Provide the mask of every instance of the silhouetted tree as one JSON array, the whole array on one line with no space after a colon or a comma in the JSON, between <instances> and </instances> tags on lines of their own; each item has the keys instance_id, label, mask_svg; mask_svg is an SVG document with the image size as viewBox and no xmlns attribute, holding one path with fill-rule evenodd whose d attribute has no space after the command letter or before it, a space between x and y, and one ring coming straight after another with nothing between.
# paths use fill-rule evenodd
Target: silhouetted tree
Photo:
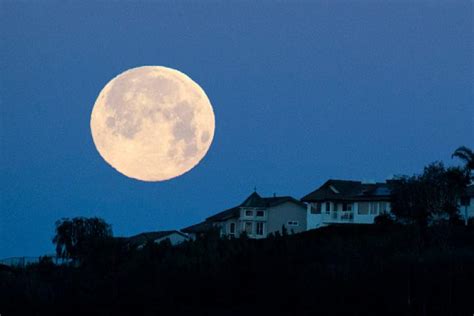
<instances>
[{"instance_id":1,"label":"silhouetted tree","mask_svg":"<svg viewBox=\"0 0 474 316\"><path fill-rule=\"evenodd\" d=\"M403 176L392 182L392 210L398 219L407 222L415 222L422 226L426 226L431 221L442 219L446 219L455 220L458 216L458 202L468 181L462 169L455 167L446 169L441 162L437 162L425 167L424 171L421 175Z\"/></svg>"},{"instance_id":2,"label":"silhouetted tree","mask_svg":"<svg viewBox=\"0 0 474 316\"><path fill-rule=\"evenodd\" d=\"M379 215L374 218L374 223L377 225L387 226L392 224L394 223L394 219L390 213L389 213L386 212Z\"/></svg>"},{"instance_id":3,"label":"silhouetted tree","mask_svg":"<svg viewBox=\"0 0 474 316\"><path fill-rule=\"evenodd\" d=\"M284 224L282 225L281 234L283 236L287 236L288 234L288 230Z\"/></svg>"},{"instance_id":4,"label":"silhouetted tree","mask_svg":"<svg viewBox=\"0 0 474 316\"><path fill-rule=\"evenodd\" d=\"M474 171L474 152L469 148L465 146L460 146L462 147L457 148L452 155L452 158L456 157L463 161L465 163L464 167L467 173L470 178L470 180L474 180L473 169Z\"/></svg>"},{"instance_id":5,"label":"silhouetted tree","mask_svg":"<svg viewBox=\"0 0 474 316\"><path fill-rule=\"evenodd\" d=\"M56 222L56 233L52 241L56 246L56 253L58 257L71 259L81 261L98 247L112 237L112 231L111 226L102 219L95 217L89 218L77 217L72 219L66 218L60 220Z\"/></svg>"},{"instance_id":6,"label":"silhouetted tree","mask_svg":"<svg viewBox=\"0 0 474 316\"><path fill-rule=\"evenodd\" d=\"M465 146L460 146L462 147L457 148L453 154L452 153L452 158L456 157L460 159L465 163L464 168L468 180L466 186L466 190L468 184L474 181L474 176L473 172L474 168L474 152L469 148ZM468 217L467 212L468 214L469 197L466 197L465 190L463 196L461 198L461 205L464 206L464 215L465 225L469 225Z\"/></svg>"}]
</instances>

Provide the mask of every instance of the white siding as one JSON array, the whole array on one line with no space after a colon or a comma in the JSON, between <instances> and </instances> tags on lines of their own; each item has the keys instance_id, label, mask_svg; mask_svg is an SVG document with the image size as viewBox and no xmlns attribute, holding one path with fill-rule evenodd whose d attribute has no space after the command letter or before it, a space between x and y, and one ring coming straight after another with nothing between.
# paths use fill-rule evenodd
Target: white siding
<instances>
[{"instance_id":1,"label":"white siding","mask_svg":"<svg viewBox=\"0 0 474 316\"><path fill-rule=\"evenodd\" d=\"M176 233L173 233L169 235L155 240L155 243L159 243L164 240L169 239L172 245L177 245L185 241L187 238L180 234Z\"/></svg>"},{"instance_id":2,"label":"white siding","mask_svg":"<svg viewBox=\"0 0 474 316\"><path fill-rule=\"evenodd\" d=\"M474 216L474 197L472 197L471 196L469 205L467 207L462 205L459 208L461 218L465 220L467 214L467 218L473 218Z\"/></svg>"},{"instance_id":3,"label":"white siding","mask_svg":"<svg viewBox=\"0 0 474 316\"><path fill-rule=\"evenodd\" d=\"M386 212L391 212L390 202L385 201L372 201L368 202L348 202L352 207L352 211L343 211L342 202L322 202L321 214L311 214L311 203L307 205L307 222L308 230L326 226L330 224L342 223L370 224L374 223L374 218L381 214L381 209L378 203L386 203ZM367 206L367 210L366 214L359 214L359 203L369 203ZM329 214L327 211L326 206L329 205Z\"/></svg>"}]
</instances>

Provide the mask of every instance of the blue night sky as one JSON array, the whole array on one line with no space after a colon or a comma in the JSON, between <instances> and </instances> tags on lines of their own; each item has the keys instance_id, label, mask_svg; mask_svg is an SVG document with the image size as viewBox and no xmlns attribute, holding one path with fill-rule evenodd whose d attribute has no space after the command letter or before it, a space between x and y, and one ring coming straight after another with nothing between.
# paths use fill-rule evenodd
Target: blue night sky
<instances>
[{"instance_id":1,"label":"blue night sky","mask_svg":"<svg viewBox=\"0 0 474 316\"><path fill-rule=\"evenodd\" d=\"M449 156L460 145L474 146L473 65L473 2L379 3L375 2L299 3L206 2L140 3L50 3L1 1L0 6L0 99L1 105L0 146L1 193L0 202L0 258L15 256L35 256L53 252L54 221L63 217L100 216L111 224L115 235L127 236L144 231L181 228L199 221L212 214L241 202L255 187L263 195L291 195L300 198L330 178L381 181L395 174L411 174L420 171L424 165L436 160L457 165ZM121 175L104 162L96 150L90 134L90 114L97 95L109 80L126 69L144 65L161 65L181 70L201 85L212 102L216 117L216 131L214 141L207 155L197 167L179 178L159 183L140 182Z\"/></svg>"}]
</instances>

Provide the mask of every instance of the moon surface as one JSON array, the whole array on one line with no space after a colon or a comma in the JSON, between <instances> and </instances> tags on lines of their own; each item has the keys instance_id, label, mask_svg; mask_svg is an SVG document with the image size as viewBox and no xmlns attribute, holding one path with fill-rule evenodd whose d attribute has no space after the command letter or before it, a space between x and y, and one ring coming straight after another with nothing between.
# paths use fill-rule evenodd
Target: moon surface
<instances>
[{"instance_id":1,"label":"moon surface","mask_svg":"<svg viewBox=\"0 0 474 316\"><path fill-rule=\"evenodd\" d=\"M182 175L197 165L206 154L214 138L215 122L213 108L207 96L201 87L185 74L174 69L158 66L144 66L127 70L111 80L101 91L94 105L90 123L93 140L98 151L105 161L122 174L143 181L163 181Z\"/></svg>"}]
</instances>

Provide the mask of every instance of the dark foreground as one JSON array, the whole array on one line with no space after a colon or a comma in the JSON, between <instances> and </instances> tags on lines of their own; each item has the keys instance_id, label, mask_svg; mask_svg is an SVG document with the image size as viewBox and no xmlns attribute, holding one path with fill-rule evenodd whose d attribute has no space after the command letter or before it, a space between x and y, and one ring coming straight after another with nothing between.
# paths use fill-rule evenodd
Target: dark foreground
<instances>
[{"instance_id":1,"label":"dark foreground","mask_svg":"<svg viewBox=\"0 0 474 316\"><path fill-rule=\"evenodd\" d=\"M123 249L116 240L91 255L80 268L54 266L46 262L23 269L0 271L0 312L2 316L19 315L240 315L472 315L474 308L474 229L461 226L430 227L424 233L415 227L385 226L358 226L330 227L293 236L280 236L258 241L245 239L223 240L211 236L173 248L165 244L148 246L140 251Z\"/></svg>"}]
</instances>

